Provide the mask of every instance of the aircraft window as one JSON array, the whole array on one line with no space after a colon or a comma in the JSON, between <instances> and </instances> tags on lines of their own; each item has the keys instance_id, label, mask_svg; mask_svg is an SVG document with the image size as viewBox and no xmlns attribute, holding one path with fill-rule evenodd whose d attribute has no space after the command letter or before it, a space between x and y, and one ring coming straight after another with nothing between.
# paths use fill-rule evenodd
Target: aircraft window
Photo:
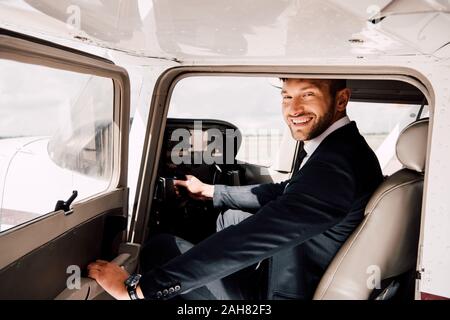
<instances>
[{"instance_id":1,"label":"aircraft window","mask_svg":"<svg viewBox=\"0 0 450 320\"><path fill-rule=\"evenodd\" d=\"M79 192L76 201L100 193L108 188L112 174L112 131L114 90L112 80L104 78L0 59L0 232L45 214L54 211L57 200L67 200L75 189Z\"/></svg>"},{"instance_id":2,"label":"aircraft window","mask_svg":"<svg viewBox=\"0 0 450 320\"><path fill-rule=\"evenodd\" d=\"M226 121L234 125L241 131L242 141L236 157L238 161L269 167L273 164L273 160L276 159L285 128L281 112L281 102L280 89L273 85L279 81L273 79L246 77L190 77L182 80L178 83L173 93L168 118L203 119L212 119Z\"/></svg>"},{"instance_id":3,"label":"aircraft window","mask_svg":"<svg viewBox=\"0 0 450 320\"><path fill-rule=\"evenodd\" d=\"M355 120L361 133L365 138L370 147L374 150L379 160L384 175L390 175L403 167L396 157L395 146L399 134L405 127L418 118L429 117L429 110L426 105L420 113L421 105L412 105L381 103L350 102L347 108L348 115L351 120Z\"/></svg>"}]
</instances>

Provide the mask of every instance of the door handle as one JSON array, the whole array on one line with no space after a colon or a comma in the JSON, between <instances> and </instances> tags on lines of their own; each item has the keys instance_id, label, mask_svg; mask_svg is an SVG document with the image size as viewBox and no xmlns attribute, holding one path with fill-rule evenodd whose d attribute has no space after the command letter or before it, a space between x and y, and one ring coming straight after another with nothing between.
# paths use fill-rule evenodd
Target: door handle
<instances>
[{"instance_id":1,"label":"door handle","mask_svg":"<svg viewBox=\"0 0 450 320\"><path fill-rule=\"evenodd\" d=\"M75 189L72 194L68 200L66 201L62 200L58 200L54 211L58 211L63 210L65 213L65 215L71 214L73 212L70 208L70 206L75 199L78 195L78 193Z\"/></svg>"}]
</instances>

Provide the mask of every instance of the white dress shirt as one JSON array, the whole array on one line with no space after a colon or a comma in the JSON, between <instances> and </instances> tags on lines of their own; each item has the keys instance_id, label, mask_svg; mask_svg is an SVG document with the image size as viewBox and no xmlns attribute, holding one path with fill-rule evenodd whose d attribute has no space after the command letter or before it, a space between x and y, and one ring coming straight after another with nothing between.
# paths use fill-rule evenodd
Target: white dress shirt
<instances>
[{"instance_id":1,"label":"white dress shirt","mask_svg":"<svg viewBox=\"0 0 450 320\"><path fill-rule=\"evenodd\" d=\"M319 146L322 141L330 134L336 130L350 123L351 122L347 115L332 124L331 126L326 129L323 133L316 137L310 140L306 141L304 141L304 150L305 150L307 154L303 160L300 166L301 169L308 160L309 158Z\"/></svg>"}]
</instances>

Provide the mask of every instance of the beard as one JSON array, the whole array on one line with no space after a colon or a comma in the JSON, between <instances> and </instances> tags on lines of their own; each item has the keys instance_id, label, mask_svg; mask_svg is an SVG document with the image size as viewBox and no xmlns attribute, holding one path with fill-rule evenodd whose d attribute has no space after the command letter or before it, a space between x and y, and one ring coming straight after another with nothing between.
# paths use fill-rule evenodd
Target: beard
<instances>
[{"instance_id":1,"label":"beard","mask_svg":"<svg viewBox=\"0 0 450 320\"><path fill-rule=\"evenodd\" d=\"M329 111L320 118L316 118L317 122L312 125L311 129L307 132L300 132L293 128L289 125L290 130L292 135L295 140L308 141L315 138L320 135L332 125L335 114L334 100L332 106ZM298 135L301 134L301 136Z\"/></svg>"},{"instance_id":2,"label":"beard","mask_svg":"<svg viewBox=\"0 0 450 320\"><path fill-rule=\"evenodd\" d=\"M306 135L306 141L313 139L320 135L330 127L333 121L334 115L334 109L333 112L329 112L324 115L323 117L319 118L317 122Z\"/></svg>"}]
</instances>

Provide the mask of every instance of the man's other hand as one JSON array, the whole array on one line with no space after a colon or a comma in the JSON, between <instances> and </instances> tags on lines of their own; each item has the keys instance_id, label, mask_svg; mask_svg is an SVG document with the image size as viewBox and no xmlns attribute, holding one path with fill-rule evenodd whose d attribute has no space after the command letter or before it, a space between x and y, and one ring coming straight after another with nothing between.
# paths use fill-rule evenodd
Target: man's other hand
<instances>
[{"instance_id":1,"label":"man's other hand","mask_svg":"<svg viewBox=\"0 0 450 320\"><path fill-rule=\"evenodd\" d=\"M185 180L174 180L175 190L179 187L185 187L188 192L190 197L194 199L201 200L207 200L213 198L214 190L214 185L205 184L195 177L191 175L187 175Z\"/></svg>"},{"instance_id":2,"label":"man's other hand","mask_svg":"<svg viewBox=\"0 0 450 320\"><path fill-rule=\"evenodd\" d=\"M102 260L98 260L88 265L88 276L93 279L97 281L100 286L107 292L116 299L121 300L129 300L130 298L127 290L125 284L126 280L129 276L128 272L121 267L116 264Z\"/></svg>"}]
</instances>

